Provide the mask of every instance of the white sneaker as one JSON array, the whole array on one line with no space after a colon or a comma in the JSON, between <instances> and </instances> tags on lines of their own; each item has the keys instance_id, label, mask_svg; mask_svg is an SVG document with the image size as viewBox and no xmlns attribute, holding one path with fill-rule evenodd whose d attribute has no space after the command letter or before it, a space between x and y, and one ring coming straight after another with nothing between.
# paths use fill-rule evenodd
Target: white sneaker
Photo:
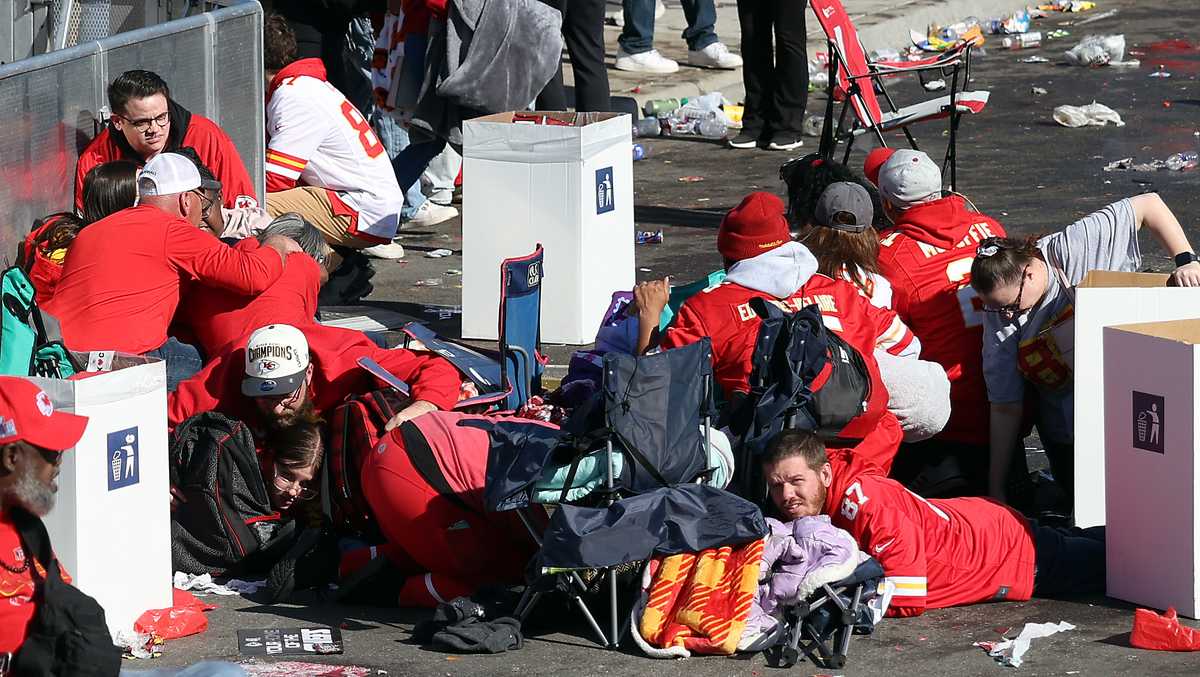
<instances>
[{"instance_id":1,"label":"white sneaker","mask_svg":"<svg viewBox=\"0 0 1200 677\"><path fill-rule=\"evenodd\" d=\"M665 14L667 9L663 1L664 0L656 0L655 17L656 20L662 18Z\"/></svg>"},{"instance_id":2,"label":"white sneaker","mask_svg":"<svg viewBox=\"0 0 1200 677\"><path fill-rule=\"evenodd\" d=\"M439 205L427 199L418 209L416 213L412 219L406 222L409 225L420 227L426 227L435 225L457 217L459 213L458 209L452 206Z\"/></svg>"},{"instance_id":3,"label":"white sneaker","mask_svg":"<svg viewBox=\"0 0 1200 677\"><path fill-rule=\"evenodd\" d=\"M676 73L679 67L677 62L663 57L656 49L636 54L627 54L618 46L615 68L623 71L662 74Z\"/></svg>"},{"instance_id":4,"label":"white sneaker","mask_svg":"<svg viewBox=\"0 0 1200 677\"><path fill-rule=\"evenodd\" d=\"M376 245L362 250L363 254L375 258L389 260L397 260L405 258L405 253L401 244L393 241L389 243Z\"/></svg>"},{"instance_id":5,"label":"white sneaker","mask_svg":"<svg viewBox=\"0 0 1200 677\"><path fill-rule=\"evenodd\" d=\"M731 52L726 45L720 42L716 42L698 51L688 51L688 63L693 66L718 69L734 69L742 66L743 60L740 56Z\"/></svg>"}]
</instances>

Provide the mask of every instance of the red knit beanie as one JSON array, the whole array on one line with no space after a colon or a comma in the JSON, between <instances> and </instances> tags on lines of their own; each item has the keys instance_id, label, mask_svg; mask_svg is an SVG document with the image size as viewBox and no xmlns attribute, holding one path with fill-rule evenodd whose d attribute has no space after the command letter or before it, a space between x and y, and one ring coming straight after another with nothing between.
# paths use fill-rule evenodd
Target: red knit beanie
<instances>
[{"instance_id":1,"label":"red knit beanie","mask_svg":"<svg viewBox=\"0 0 1200 677\"><path fill-rule=\"evenodd\" d=\"M864 176L873 184L878 186L880 169L895 152L896 148L880 147L872 150L865 159L863 168Z\"/></svg>"},{"instance_id":2,"label":"red knit beanie","mask_svg":"<svg viewBox=\"0 0 1200 677\"><path fill-rule=\"evenodd\" d=\"M778 196L766 192L754 192L744 198L739 205L727 213L720 225L717 241L717 248L724 258L735 261L751 258L776 248L791 240L791 236L785 216L785 205Z\"/></svg>"}]
</instances>

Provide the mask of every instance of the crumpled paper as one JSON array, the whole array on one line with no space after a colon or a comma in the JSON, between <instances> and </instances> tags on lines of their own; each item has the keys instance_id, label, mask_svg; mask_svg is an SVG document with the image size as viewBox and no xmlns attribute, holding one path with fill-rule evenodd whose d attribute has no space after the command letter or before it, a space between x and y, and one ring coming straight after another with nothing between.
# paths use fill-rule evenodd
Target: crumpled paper
<instances>
[{"instance_id":1,"label":"crumpled paper","mask_svg":"<svg viewBox=\"0 0 1200 677\"><path fill-rule=\"evenodd\" d=\"M174 587L183 590L191 591L198 594L213 594L226 596L244 594L254 594L266 585L265 581L247 581L236 579L230 579L222 585L214 582L210 574L195 575L182 572L175 572L173 580Z\"/></svg>"},{"instance_id":2,"label":"crumpled paper","mask_svg":"<svg viewBox=\"0 0 1200 677\"><path fill-rule=\"evenodd\" d=\"M1058 623L1027 623L1015 639L1004 639L998 642L977 642L973 645L982 648L1001 665L1012 667L1020 667L1023 657L1030 647L1032 640L1046 637L1069 630L1073 630L1076 626L1066 622Z\"/></svg>"},{"instance_id":3,"label":"crumpled paper","mask_svg":"<svg viewBox=\"0 0 1200 677\"><path fill-rule=\"evenodd\" d=\"M1118 127L1126 125L1118 113L1105 105L1094 102L1084 106L1078 106L1062 105L1055 108L1052 115L1053 119L1062 126L1074 128L1086 126L1103 126L1110 122L1114 123Z\"/></svg>"}]
</instances>

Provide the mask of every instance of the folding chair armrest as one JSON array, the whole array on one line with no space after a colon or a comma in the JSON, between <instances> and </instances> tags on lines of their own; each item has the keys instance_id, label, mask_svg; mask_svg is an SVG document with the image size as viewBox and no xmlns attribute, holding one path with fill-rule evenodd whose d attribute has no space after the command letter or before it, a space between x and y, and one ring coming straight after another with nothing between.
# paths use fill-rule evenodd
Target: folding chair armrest
<instances>
[{"instance_id":1,"label":"folding chair armrest","mask_svg":"<svg viewBox=\"0 0 1200 677\"><path fill-rule=\"evenodd\" d=\"M946 62L942 62L923 64L916 64L912 66L901 68L890 66L882 62L868 64L872 72L867 75L854 76L857 77L870 77L886 75L898 75L951 68L958 68L962 62L957 60Z\"/></svg>"}]
</instances>

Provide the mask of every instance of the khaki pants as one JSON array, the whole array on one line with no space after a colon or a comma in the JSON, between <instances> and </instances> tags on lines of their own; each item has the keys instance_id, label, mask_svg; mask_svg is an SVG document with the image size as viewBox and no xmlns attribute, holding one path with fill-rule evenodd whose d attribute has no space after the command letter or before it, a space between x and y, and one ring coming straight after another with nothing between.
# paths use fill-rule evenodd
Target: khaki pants
<instances>
[{"instance_id":1,"label":"khaki pants","mask_svg":"<svg viewBox=\"0 0 1200 677\"><path fill-rule=\"evenodd\" d=\"M318 229L329 244L358 249L370 247L376 243L354 237L348 233L358 217L356 213L339 200L335 203L327 189L310 186L304 186L284 191L268 193L266 203L266 209L272 218L288 212L298 213Z\"/></svg>"}]
</instances>

